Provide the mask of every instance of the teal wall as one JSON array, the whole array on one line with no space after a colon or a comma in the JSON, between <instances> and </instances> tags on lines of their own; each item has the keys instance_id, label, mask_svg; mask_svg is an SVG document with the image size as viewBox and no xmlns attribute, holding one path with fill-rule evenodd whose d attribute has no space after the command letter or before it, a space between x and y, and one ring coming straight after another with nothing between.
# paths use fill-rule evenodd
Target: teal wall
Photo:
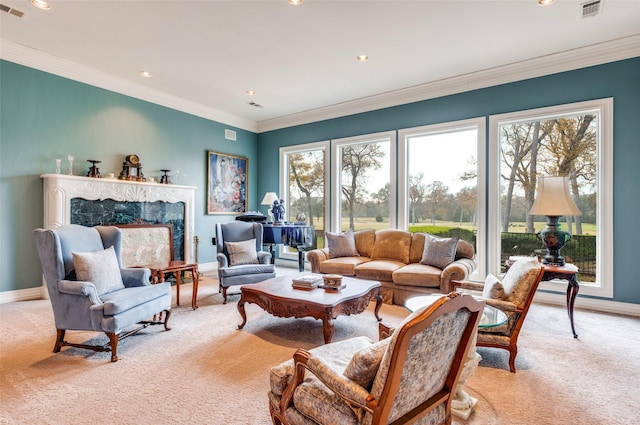
<instances>
[{"instance_id":1,"label":"teal wall","mask_svg":"<svg viewBox=\"0 0 640 425\"><path fill-rule=\"evenodd\" d=\"M640 236L637 217L640 206L637 185L640 180L640 140L637 129L640 112L640 57L628 60L527 80L340 118L258 134L243 130L4 61L0 61L0 218L0 268L3 272L0 292L40 286L40 269L31 233L33 229L42 225L42 184L40 174L54 172L54 158L75 154L74 174L78 175L86 173L87 159L102 159L101 172L119 173L124 155L136 152L140 157L145 175L158 177L162 168L181 169L180 183L197 187L195 211L195 234L200 237L199 262L215 262L215 248L210 244L215 222L232 220L233 216L206 215L206 151L211 150L249 157L249 210L258 209L261 194L278 188L278 147L431 124L608 97L614 97L614 198L615 300L640 304L640 289L634 264L637 241ZM236 129L238 141L231 142L224 139L224 128Z\"/></svg>"},{"instance_id":2,"label":"teal wall","mask_svg":"<svg viewBox=\"0 0 640 425\"><path fill-rule=\"evenodd\" d=\"M637 186L640 181L640 140L638 128L640 115L640 57L627 60L526 80L365 113L262 133L258 135L258 193L278 189L278 174L275 170L280 147L358 135L486 116L488 129L488 116L492 115L575 102L614 97L614 234L604 236L614 238L614 274L615 282L614 297L616 301L640 304L640 286L635 265L637 253L632 247L637 246L640 238L638 215L640 208L640 191ZM495 161L487 166L495 166Z\"/></svg>"},{"instance_id":3,"label":"teal wall","mask_svg":"<svg viewBox=\"0 0 640 425\"><path fill-rule=\"evenodd\" d=\"M86 159L101 159L100 172L119 174L125 155L135 153L139 155L145 176L159 178L161 169L180 170L180 184L196 186L195 219L195 234L200 237L199 262L215 262L215 248L211 243L216 221L230 221L234 216L206 215L206 192L207 150L249 157L249 210L257 209L257 135L250 132L87 85L5 61L0 61L0 218L0 269L2 273L0 292L41 286L41 273L31 231L43 224L43 200L41 174L55 172L54 158L63 158L62 171L67 172L67 154L75 154L74 175L85 175L89 164ZM224 138L225 127L237 131L237 142L228 141Z\"/></svg>"}]
</instances>

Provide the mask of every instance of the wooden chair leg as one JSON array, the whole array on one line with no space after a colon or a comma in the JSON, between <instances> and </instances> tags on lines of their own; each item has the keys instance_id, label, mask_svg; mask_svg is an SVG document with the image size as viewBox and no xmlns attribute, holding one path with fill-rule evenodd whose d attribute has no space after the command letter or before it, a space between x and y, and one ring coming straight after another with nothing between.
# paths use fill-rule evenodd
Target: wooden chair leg
<instances>
[{"instance_id":1,"label":"wooden chair leg","mask_svg":"<svg viewBox=\"0 0 640 425\"><path fill-rule=\"evenodd\" d=\"M117 353L117 348L118 340L119 338L117 334L109 332L105 333L108 337L110 342L111 352L111 362L115 362L118 360Z\"/></svg>"},{"instance_id":2,"label":"wooden chair leg","mask_svg":"<svg viewBox=\"0 0 640 425\"><path fill-rule=\"evenodd\" d=\"M53 352L56 353L60 352L61 348L62 347L64 342L64 338L66 330L62 329L57 329L57 333L56 342L54 347Z\"/></svg>"},{"instance_id":3,"label":"wooden chair leg","mask_svg":"<svg viewBox=\"0 0 640 425\"><path fill-rule=\"evenodd\" d=\"M227 287L223 287L222 289L223 297L223 304L226 304L227 302Z\"/></svg>"},{"instance_id":4,"label":"wooden chair leg","mask_svg":"<svg viewBox=\"0 0 640 425\"><path fill-rule=\"evenodd\" d=\"M517 346L511 346L507 348L510 354L509 361L510 372L515 373L516 371L515 365L515 361L517 354L517 350L518 352Z\"/></svg>"},{"instance_id":5,"label":"wooden chair leg","mask_svg":"<svg viewBox=\"0 0 640 425\"><path fill-rule=\"evenodd\" d=\"M172 329L168 326L168 321L171 314L171 310L164 310L165 314L165 318L163 323L164 325L165 330L168 331Z\"/></svg>"}]
</instances>

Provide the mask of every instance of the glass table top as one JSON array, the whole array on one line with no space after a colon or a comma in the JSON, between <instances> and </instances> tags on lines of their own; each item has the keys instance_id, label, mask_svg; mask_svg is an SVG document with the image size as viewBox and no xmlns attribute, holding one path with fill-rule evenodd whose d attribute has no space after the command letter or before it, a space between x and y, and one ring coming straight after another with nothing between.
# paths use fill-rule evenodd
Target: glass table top
<instances>
[{"instance_id":1,"label":"glass table top","mask_svg":"<svg viewBox=\"0 0 640 425\"><path fill-rule=\"evenodd\" d=\"M478 326L479 328L484 329L495 327L505 324L508 320L506 314L502 311L492 306L485 304L484 310ZM442 296L442 294L433 294L431 295L419 296L408 299L405 304L405 308L412 312L424 306L429 305ZM480 297L473 297L479 300L483 299Z\"/></svg>"}]
</instances>

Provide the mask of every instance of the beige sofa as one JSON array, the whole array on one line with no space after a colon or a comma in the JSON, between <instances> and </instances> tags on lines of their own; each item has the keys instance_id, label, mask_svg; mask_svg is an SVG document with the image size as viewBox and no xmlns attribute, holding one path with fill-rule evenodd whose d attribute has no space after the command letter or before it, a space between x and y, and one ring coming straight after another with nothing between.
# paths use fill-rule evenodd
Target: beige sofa
<instances>
[{"instance_id":1,"label":"beige sofa","mask_svg":"<svg viewBox=\"0 0 640 425\"><path fill-rule=\"evenodd\" d=\"M474 256L474 247L464 240L459 240L456 248L454 261L442 269L429 265L422 264L426 233L412 233L403 230L391 229L377 230L367 229L353 233L358 256L342 256L333 258L328 248L312 250L306 254L313 273L337 274L380 281L382 286L381 291L385 303L403 305L408 298L425 293L449 293L451 289L451 282L455 280L466 280L477 266Z\"/></svg>"}]
</instances>

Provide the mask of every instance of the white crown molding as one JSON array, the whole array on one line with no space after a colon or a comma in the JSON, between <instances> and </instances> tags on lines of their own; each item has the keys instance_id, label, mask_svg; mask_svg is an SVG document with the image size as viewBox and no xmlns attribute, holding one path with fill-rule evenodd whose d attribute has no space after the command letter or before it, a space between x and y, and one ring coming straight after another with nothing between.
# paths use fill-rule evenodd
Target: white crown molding
<instances>
[{"instance_id":1,"label":"white crown molding","mask_svg":"<svg viewBox=\"0 0 640 425\"><path fill-rule=\"evenodd\" d=\"M640 56L640 33L632 36L493 68L415 86L276 118L257 122L237 116L110 75L18 44L7 40L0 39L0 58L77 81L232 126L258 133L380 109L488 87L577 69Z\"/></svg>"},{"instance_id":2,"label":"white crown molding","mask_svg":"<svg viewBox=\"0 0 640 425\"><path fill-rule=\"evenodd\" d=\"M1 38L0 43L0 58L5 60L104 89L190 114L249 131L257 132L257 125L255 121L246 119L175 96L107 74L101 71L78 64Z\"/></svg>"},{"instance_id":3,"label":"white crown molding","mask_svg":"<svg viewBox=\"0 0 640 425\"><path fill-rule=\"evenodd\" d=\"M286 116L258 122L258 133L375 110L493 86L577 69L640 56L640 33L632 36L515 63L406 88L368 97Z\"/></svg>"}]
</instances>

